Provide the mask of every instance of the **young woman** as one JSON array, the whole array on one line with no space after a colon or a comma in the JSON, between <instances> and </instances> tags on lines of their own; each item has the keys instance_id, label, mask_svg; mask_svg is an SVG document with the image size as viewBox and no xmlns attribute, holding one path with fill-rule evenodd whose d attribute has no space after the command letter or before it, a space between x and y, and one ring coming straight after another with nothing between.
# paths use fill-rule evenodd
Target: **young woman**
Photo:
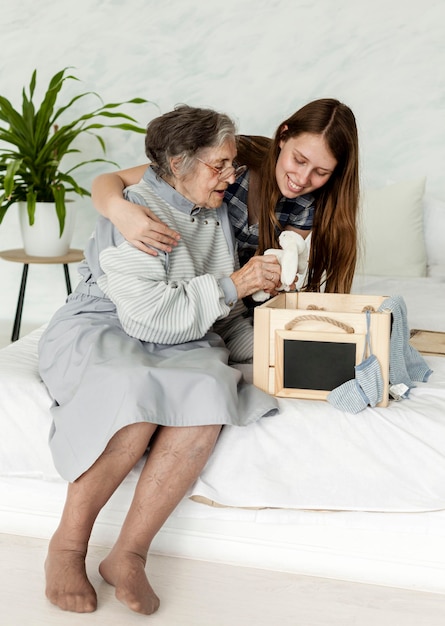
<instances>
[{"instance_id":1,"label":"young woman","mask_svg":"<svg viewBox=\"0 0 445 626\"><path fill-rule=\"evenodd\" d=\"M274 256L255 257L238 270L231 228L223 198L229 182L235 182L235 129L231 119L211 110L182 106L150 122L146 136L146 153L152 163L139 183L125 192L132 201L150 205L156 217L183 234L172 254L147 255L128 243L108 219L100 218L85 251L85 260L79 269L83 279L46 328L39 345L39 370L54 400L50 446L55 465L62 477L70 482L61 521L50 543L46 565L46 593L51 602L66 610L91 613L97 605L96 593L85 573L85 561L90 533L100 510L150 445L150 451L139 478L134 497L116 543L99 567L102 577L115 588L116 597L133 610L148 615L157 609L160 603L146 577L145 564L152 539L203 469L223 424L245 425L277 411L276 399L242 380L241 373L228 362L252 359L253 329L241 299L261 288L272 289L279 283L280 267Z\"/></svg>"},{"instance_id":2,"label":"young woman","mask_svg":"<svg viewBox=\"0 0 445 626\"><path fill-rule=\"evenodd\" d=\"M349 293L357 261L357 220L359 201L358 135L354 116L349 107L334 99L320 99L309 103L280 124L273 139L257 136L237 136L237 163L248 167L226 191L225 198L237 242L241 264L268 248L278 247L278 235L282 229L293 228L305 237L311 232L311 240L309 264L305 285L305 290ZM123 187L136 183L142 177L147 165L137 167L99 176L93 183L93 201L97 209L111 220L132 244L150 254L155 254L153 247L167 252L176 244L182 234L171 229L153 216L149 209L135 206L122 198Z\"/></svg>"}]
</instances>

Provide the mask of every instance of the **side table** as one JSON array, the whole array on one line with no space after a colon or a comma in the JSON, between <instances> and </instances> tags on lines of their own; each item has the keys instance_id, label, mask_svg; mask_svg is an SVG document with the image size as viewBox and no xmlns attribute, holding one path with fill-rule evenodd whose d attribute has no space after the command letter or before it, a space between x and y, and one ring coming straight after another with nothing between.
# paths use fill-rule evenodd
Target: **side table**
<instances>
[{"instance_id":1,"label":"side table","mask_svg":"<svg viewBox=\"0 0 445 626\"><path fill-rule=\"evenodd\" d=\"M63 264L67 292L68 296L72 291L68 267L68 263L78 262L82 261L84 257L82 249L70 249L66 255L55 257L44 257L27 255L23 249L0 250L0 258L9 261L23 263L23 269L18 300L11 341L14 342L19 338L24 299L28 273L29 264Z\"/></svg>"}]
</instances>

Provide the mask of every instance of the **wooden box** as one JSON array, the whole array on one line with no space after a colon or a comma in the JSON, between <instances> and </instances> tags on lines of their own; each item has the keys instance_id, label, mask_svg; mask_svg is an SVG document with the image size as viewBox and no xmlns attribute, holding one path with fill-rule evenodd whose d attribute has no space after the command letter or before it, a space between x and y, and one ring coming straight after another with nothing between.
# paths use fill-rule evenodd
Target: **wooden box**
<instances>
[{"instance_id":1,"label":"wooden box","mask_svg":"<svg viewBox=\"0 0 445 626\"><path fill-rule=\"evenodd\" d=\"M377 311L387 296L378 296L294 292L280 294L254 309L254 344L253 381L256 386L273 395L281 397L325 400L330 391L355 376L354 367L370 354L365 351L367 329L366 310L370 310L370 330L371 352L378 358L384 383L383 400L376 406L387 406L389 385L389 354L391 315L389 311Z\"/></svg>"}]
</instances>

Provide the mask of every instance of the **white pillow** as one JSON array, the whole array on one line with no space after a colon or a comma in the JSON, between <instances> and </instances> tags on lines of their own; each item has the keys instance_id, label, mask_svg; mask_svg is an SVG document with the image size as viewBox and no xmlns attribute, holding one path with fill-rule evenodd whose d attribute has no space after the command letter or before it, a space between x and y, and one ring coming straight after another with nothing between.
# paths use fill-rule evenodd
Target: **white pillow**
<instances>
[{"instance_id":1,"label":"white pillow","mask_svg":"<svg viewBox=\"0 0 445 626\"><path fill-rule=\"evenodd\" d=\"M425 178L388 185L382 189L366 190L362 193L361 241L363 247L357 270L359 274L393 276L409 276L416 277L425 276L427 272L427 265L423 221L423 199L425 187Z\"/></svg>"},{"instance_id":2,"label":"white pillow","mask_svg":"<svg viewBox=\"0 0 445 626\"><path fill-rule=\"evenodd\" d=\"M428 267L428 275L435 276L445 276L445 201L426 195L424 203L424 225Z\"/></svg>"}]
</instances>

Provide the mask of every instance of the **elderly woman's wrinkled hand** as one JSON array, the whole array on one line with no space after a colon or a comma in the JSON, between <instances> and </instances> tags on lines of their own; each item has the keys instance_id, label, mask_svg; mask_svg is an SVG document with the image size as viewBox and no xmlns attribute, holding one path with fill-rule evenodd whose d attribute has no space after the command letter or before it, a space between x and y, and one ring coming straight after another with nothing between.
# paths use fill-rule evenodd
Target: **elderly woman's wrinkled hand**
<instances>
[{"instance_id":1,"label":"elderly woman's wrinkled hand","mask_svg":"<svg viewBox=\"0 0 445 626\"><path fill-rule=\"evenodd\" d=\"M237 290L239 300L240 299L250 295L261 289L269 293L274 293L276 288L280 286L281 267L275 255L267 255L265 256L254 256L240 269L234 272L231 276Z\"/></svg>"}]
</instances>

